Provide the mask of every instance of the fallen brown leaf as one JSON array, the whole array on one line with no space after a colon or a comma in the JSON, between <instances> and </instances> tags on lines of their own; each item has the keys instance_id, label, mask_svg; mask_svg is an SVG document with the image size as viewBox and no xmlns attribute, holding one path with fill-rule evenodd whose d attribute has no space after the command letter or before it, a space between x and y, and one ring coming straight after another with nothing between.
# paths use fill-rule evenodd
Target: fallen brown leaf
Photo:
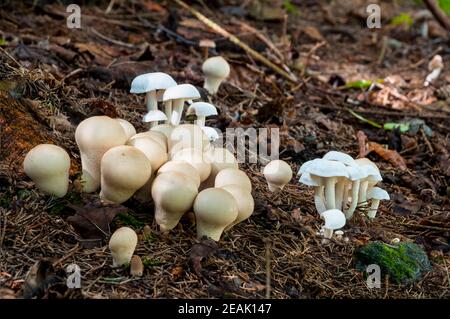
<instances>
[{"instance_id":1,"label":"fallen brown leaf","mask_svg":"<svg viewBox=\"0 0 450 319\"><path fill-rule=\"evenodd\" d=\"M200 276L202 268L201 261L204 259L209 257L214 254L218 251L218 247L216 242L209 238L203 237L200 243L197 243L193 245L189 253L189 260L196 274Z\"/></svg>"},{"instance_id":2,"label":"fallen brown leaf","mask_svg":"<svg viewBox=\"0 0 450 319\"><path fill-rule=\"evenodd\" d=\"M384 148L382 145L375 142L369 142L368 145L368 152L374 151L376 153L385 160L389 162L393 165L401 170L407 170L407 167L404 159L397 151Z\"/></svg>"}]
</instances>

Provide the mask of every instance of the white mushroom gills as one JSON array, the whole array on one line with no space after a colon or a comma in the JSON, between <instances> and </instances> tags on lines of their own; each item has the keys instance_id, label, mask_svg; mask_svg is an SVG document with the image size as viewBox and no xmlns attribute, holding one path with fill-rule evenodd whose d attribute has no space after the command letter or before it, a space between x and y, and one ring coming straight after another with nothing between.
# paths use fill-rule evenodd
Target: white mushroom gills
<instances>
[{"instance_id":1,"label":"white mushroom gills","mask_svg":"<svg viewBox=\"0 0 450 319\"><path fill-rule=\"evenodd\" d=\"M229 75L230 71L230 67L228 63L224 58L220 56L215 56L217 57L212 57L206 60L205 61L202 66L202 70L205 76L204 87L209 93L213 95L216 94L221 84Z\"/></svg>"},{"instance_id":2,"label":"white mushroom gills","mask_svg":"<svg viewBox=\"0 0 450 319\"><path fill-rule=\"evenodd\" d=\"M109 248L111 252L113 259L113 267L121 266L130 263L132 257L136 247L138 240L137 235L134 230L128 227L121 227L114 232L110 239L109 244Z\"/></svg>"},{"instance_id":3,"label":"white mushroom gills","mask_svg":"<svg viewBox=\"0 0 450 319\"><path fill-rule=\"evenodd\" d=\"M58 146L50 144L41 144L36 146L27 153L23 163L24 171L34 182L37 188L41 190L44 194L52 195L59 198L65 196L67 192L69 183L70 158L68 154L65 150Z\"/></svg>"}]
</instances>

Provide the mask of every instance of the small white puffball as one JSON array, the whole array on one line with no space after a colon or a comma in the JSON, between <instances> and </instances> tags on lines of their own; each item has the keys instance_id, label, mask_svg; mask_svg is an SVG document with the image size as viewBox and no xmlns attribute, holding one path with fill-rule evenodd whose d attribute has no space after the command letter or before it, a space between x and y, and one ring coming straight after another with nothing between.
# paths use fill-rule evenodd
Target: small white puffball
<instances>
[{"instance_id":1,"label":"small white puffball","mask_svg":"<svg viewBox=\"0 0 450 319\"><path fill-rule=\"evenodd\" d=\"M204 152L204 154L207 160L211 165L211 170L210 175L207 180L204 181L201 186L202 189L212 187L214 187L215 181L217 175L220 171L225 169L230 168L238 169L239 167L237 160L233 154L228 149L224 148L215 148L212 147Z\"/></svg>"},{"instance_id":2,"label":"small white puffball","mask_svg":"<svg viewBox=\"0 0 450 319\"><path fill-rule=\"evenodd\" d=\"M77 126L75 134L75 139L80 151L82 170L82 187L84 192L93 192L97 190L100 185L101 175L100 167L103 154L108 150L113 147L126 144L127 136L119 121L106 116L94 116L84 120Z\"/></svg>"},{"instance_id":3,"label":"small white puffball","mask_svg":"<svg viewBox=\"0 0 450 319\"><path fill-rule=\"evenodd\" d=\"M190 180L187 175L174 171L169 171L164 173L159 174L154 180L151 191L151 194L155 204L155 220L160 227L161 231L166 232L174 228L178 223L181 217L191 209L198 190L195 181Z\"/></svg>"},{"instance_id":4,"label":"small white puffball","mask_svg":"<svg viewBox=\"0 0 450 319\"><path fill-rule=\"evenodd\" d=\"M227 230L241 222L249 218L252 214L254 210L254 200L251 194L246 187L239 185L231 184L219 187L230 193L236 201L238 208L238 216L230 225L226 227Z\"/></svg>"},{"instance_id":5,"label":"small white puffball","mask_svg":"<svg viewBox=\"0 0 450 319\"><path fill-rule=\"evenodd\" d=\"M151 163L152 171L156 171L168 160L168 156L161 144L154 139L149 137L137 137L129 140L126 144L136 148L143 152L150 162Z\"/></svg>"},{"instance_id":6,"label":"small white puffball","mask_svg":"<svg viewBox=\"0 0 450 319\"><path fill-rule=\"evenodd\" d=\"M292 170L290 166L286 162L282 160L273 160L266 165L264 169L264 175L267 181L268 185L270 191L275 192L281 191L286 184L291 180L292 176Z\"/></svg>"},{"instance_id":7,"label":"small white puffball","mask_svg":"<svg viewBox=\"0 0 450 319\"><path fill-rule=\"evenodd\" d=\"M195 199L193 208L196 217L197 229L197 237L200 238L206 236L216 241L219 241L224 229L235 221L238 216L238 206L236 201L232 195L224 189L218 188L209 188L200 192Z\"/></svg>"},{"instance_id":8,"label":"small white puffball","mask_svg":"<svg viewBox=\"0 0 450 319\"><path fill-rule=\"evenodd\" d=\"M120 118L116 118L116 119L122 127L127 137L127 139L129 139L133 136L136 135L136 130L133 125L129 122L125 120Z\"/></svg>"},{"instance_id":9,"label":"small white puffball","mask_svg":"<svg viewBox=\"0 0 450 319\"><path fill-rule=\"evenodd\" d=\"M183 149L189 148L193 148L202 151L206 150L210 143L208 138L201 128L197 125L191 124L182 124L175 127L172 131L168 140L169 152L172 157L178 152Z\"/></svg>"},{"instance_id":10,"label":"small white puffball","mask_svg":"<svg viewBox=\"0 0 450 319\"><path fill-rule=\"evenodd\" d=\"M197 170L190 164L186 162L182 161L168 161L158 169L157 175L168 172L172 171L180 173L184 175L189 179L195 184L197 188L200 186L200 176Z\"/></svg>"},{"instance_id":11,"label":"small white puffball","mask_svg":"<svg viewBox=\"0 0 450 319\"><path fill-rule=\"evenodd\" d=\"M29 151L26 156L23 163L24 171L34 182L39 189L46 194L55 196L56 197L62 197L66 195L68 189L70 164L70 158L66 151L60 147L50 144L40 144Z\"/></svg>"},{"instance_id":12,"label":"small white puffball","mask_svg":"<svg viewBox=\"0 0 450 319\"><path fill-rule=\"evenodd\" d=\"M238 169L234 168L227 168L222 170L216 175L214 187L220 188L220 187L228 185L235 184L239 185L249 192L251 192L252 188L251 182L246 173Z\"/></svg>"},{"instance_id":13,"label":"small white puffball","mask_svg":"<svg viewBox=\"0 0 450 319\"><path fill-rule=\"evenodd\" d=\"M200 176L200 179L202 182L208 178L210 174L211 170L211 164L208 162L206 157L202 151L194 148L184 148L176 153L172 158L173 161L184 161L192 165L198 172Z\"/></svg>"},{"instance_id":14,"label":"small white puffball","mask_svg":"<svg viewBox=\"0 0 450 319\"><path fill-rule=\"evenodd\" d=\"M113 267L118 267L130 263L132 257L136 247L138 240L137 235L134 230L128 227L121 227L114 232L110 239L109 244L109 248L111 252L113 259Z\"/></svg>"},{"instance_id":15,"label":"small white puffball","mask_svg":"<svg viewBox=\"0 0 450 319\"><path fill-rule=\"evenodd\" d=\"M202 70L205 76L204 87L210 94L216 94L223 80L227 78L230 72L230 66L224 58L220 56L215 56L217 57L212 57L205 60L202 66Z\"/></svg>"},{"instance_id":16,"label":"small white puffball","mask_svg":"<svg viewBox=\"0 0 450 319\"><path fill-rule=\"evenodd\" d=\"M101 191L100 196L105 199L117 203L121 203L129 199L140 188L149 180L152 170L151 165L145 154L135 147L129 146L117 146L107 151L104 155L101 162Z\"/></svg>"},{"instance_id":17,"label":"small white puffball","mask_svg":"<svg viewBox=\"0 0 450 319\"><path fill-rule=\"evenodd\" d=\"M129 139L128 143L133 139L143 137L151 138L152 139L159 143L160 145L164 150L167 154L168 147L167 144L167 140L166 136L162 133L158 131L148 131L146 132L138 133Z\"/></svg>"}]
</instances>

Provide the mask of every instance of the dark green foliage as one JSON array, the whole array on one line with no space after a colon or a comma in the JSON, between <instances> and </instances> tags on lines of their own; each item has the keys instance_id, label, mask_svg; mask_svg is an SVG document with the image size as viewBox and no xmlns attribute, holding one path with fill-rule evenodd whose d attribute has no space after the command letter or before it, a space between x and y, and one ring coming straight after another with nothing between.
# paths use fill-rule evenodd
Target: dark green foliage
<instances>
[{"instance_id":1,"label":"dark green foliage","mask_svg":"<svg viewBox=\"0 0 450 319\"><path fill-rule=\"evenodd\" d=\"M425 252L419 245L412 243L402 243L398 245L390 245L380 242L373 242L359 249L355 253L356 267L358 270L365 271L367 266L371 264L376 264L380 266L382 274L388 275L390 279L399 284L409 284L420 279L423 274L431 270L431 265Z\"/></svg>"}]
</instances>

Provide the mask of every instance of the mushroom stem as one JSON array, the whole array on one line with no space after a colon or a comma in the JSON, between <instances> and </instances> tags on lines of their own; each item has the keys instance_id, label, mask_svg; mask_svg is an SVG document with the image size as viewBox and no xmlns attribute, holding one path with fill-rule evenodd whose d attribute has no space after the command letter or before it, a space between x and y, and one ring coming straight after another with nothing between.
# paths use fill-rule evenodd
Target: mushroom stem
<instances>
[{"instance_id":1,"label":"mushroom stem","mask_svg":"<svg viewBox=\"0 0 450 319\"><path fill-rule=\"evenodd\" d=\"M327 210L334 209L336 208L335 192L336 178L334 177L327 177L329 178L325 178L325 196L326 206Z\"/></svg>"},{"instance_id":2,"label":"mushroom stem","mask_svg":"<svg viewBox=\"0 0 450 319\"><path fill-rule=\"evenodd\" d=\"M338 180L336 184L336 207L334 208L341 210L342 210L344 194L345 184L345 180L342 178L338 178Z\"/></svg>"},{"instance_id":3,"label":"mushroom stem","mask_svg":"<svg viewBox=\"0 0 450 319\"><path fill-rule=\"evenodd\" d=\"M185 100L183 99L175 99L173 102L173 108L171 118L171 123L174 125L179 125L181 119L183 108L183 107Z\"/></svg>"},{"instance_id":4,"label":"mushroom stem","mask_svg":"<svg viewBox=\"0 0 450 319\"><path fill-rule=\"evenodd\" d=\"M147 102L146 103L147 111L150 111L157 110L157 103L156 90L154 90L146 93Z\"/></svg>"},{"instance_id":5,"label":"mushroom stem","mask_svg":"<svg viewBox=\"0 0 450 319\"><path fill-rule=\"evenodd\" d=\"M333 234L333 229L323 227L325 228L323 228L324 230L324 238L329 239L331 239Z\"/></svg>"},{"instance_id":6,"label":"mushroom stem","mask_svg":"<svg viewBox=\"0 0 450 319\"><path fill-rule=\"evenodd\" d=\"M204 88L211 94L216 94L223 79L218 77L211 76L207 76L205 77Z\"/></svg>"},{"instance_id":7,"label":"mushroom stem","mask_svg":"<svg viewBox=\"0 0 450 319\"><path fill-rule=\"evenodd\" d=\"M165 124L170 124L170 122L172 114L172 100L167 100L164 104L165 112L167 119L165 122Z\"/></svg>"},{"instance_id":8,"label":"mushroom stem","mask_svg":"<svg viewBox=\"0 0 450 319\"><path fill-rule=\"evenodd\" d=\"M201 127L204 127L205 126L205 122L206 116L197 116L197 120L196 120L195 124Z\"/></svg>"},{"instance_id":9,"label":"mushroom stem","mask_svg":"<svg viewBox=\"0 0 450 319\"><path fill-rule=\"evenodd\" d=\"M315 206L319 214L325 211L326 209L326 208L323 196L324 186L317 186L315 187L314 188L315 192L314 197Z\"/></svg>"},{"instance_id":10,"label":"mushroom stem","mask_svg":"<svg viewBox=\"0 0 450 319\"><path fill-rule=\"evenodd\" d=\"M370 208L367 214L367 216L371 219L375 218L376 216L377 211L379 206L380 200L378 199L372 199L371 207Z\"/></svg>"},{"instance_id":11,"label":"mushroom stem","mask_svg":"<svg viewBox=\"0 0 450 319\"><path fill-rule=\"evenodd\" d=\"M344 184L343 200L342 205L342 210L345 210L347 206L348 202L348 197L349 187L351 184L346 181Z\"/></svg>"},{"instance_id":12,"label":"mushroom stem","mask_svg":"<svg viewBox=\"0 0 450 319\"><path fill-rule=\"evenodd\" d=\"M344 212L346 216L346 219L350 219L353 215L358 203L358 196L360 188L360 180L356 180L352 182L352 197L351 204L348 210L345 210Z\"/></svg>"},{"instance_id":13,"label":"mushroom stem","mask_svg":"<svg viewBox=\"0 0 450 319\"><path fill-rule=\"evenodd\" d=\"M363 180L360 185L358 201L358 204L361 204L366 205L368 188L368 180Z\"/></svg>"}]
</instances>

